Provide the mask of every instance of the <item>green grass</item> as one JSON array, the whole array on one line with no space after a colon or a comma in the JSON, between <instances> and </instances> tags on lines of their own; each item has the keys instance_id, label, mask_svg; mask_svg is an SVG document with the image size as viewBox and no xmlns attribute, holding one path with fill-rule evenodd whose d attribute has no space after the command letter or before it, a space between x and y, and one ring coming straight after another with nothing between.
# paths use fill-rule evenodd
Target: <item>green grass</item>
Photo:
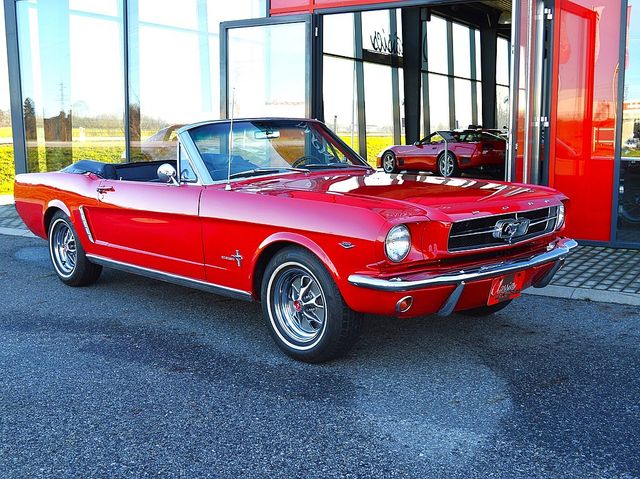
<instances>
[{"instance_id":1,"label":"green grass","mask_svg":"<svg viewBox=\"0 0 640 479\"><path fill-rule=\"evenodd\" d=\"M13 194L13 182L15 175L15 170L13 158L13 149L12 145L0 145L0 194Z\"/></svg>"}]
</instances>

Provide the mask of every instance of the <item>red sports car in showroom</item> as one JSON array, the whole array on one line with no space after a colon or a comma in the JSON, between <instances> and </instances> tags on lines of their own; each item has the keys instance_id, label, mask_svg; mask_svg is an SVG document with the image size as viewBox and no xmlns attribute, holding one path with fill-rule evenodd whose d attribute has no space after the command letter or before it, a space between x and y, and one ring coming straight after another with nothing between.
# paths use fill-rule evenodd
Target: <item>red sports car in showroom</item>
<instances>
[{"instance_id":1,"label":"red sports car in showroom","mask_svg":"<svg viewBox=\"0 0 640 479\"><path fill-rule=\"evenodd\" d=\"M483 168L503 168L505 160L506 142L503 138L481 130L466 130L462 131L438 131L412 145L405 145L391 146L380 154L377 160L377 166L388 173L393 173L403 170L415 170L432 172L444 177L458 176L464 170Z\"/></svg>"},{"instance_id":2,"label":"red sports car in showroom","mask_svg":"<svg viewBox=\"0 0 640 479\"><path fill-rule=\"evenodd\" d=\"M357 338L364 313L403 317L464 311L472 315L488 315L502 309L527 286L546 286L576 242L561 236L567 198L555 190L527 185L430 176L392 175L374 170L319 121L295 119L254 119L193 124L178 130L175 159L167 162L140 162L113 165L84 160L57 172L17 175L15 185L16 208L27 226L37 235L48 240L51 259L56 275L69 286L84 286L96 282L105 266L241 299L261 301L266 324L279 348L296 359L312 362L326 361L345 352Z\"/></svg>"}]
</instances>

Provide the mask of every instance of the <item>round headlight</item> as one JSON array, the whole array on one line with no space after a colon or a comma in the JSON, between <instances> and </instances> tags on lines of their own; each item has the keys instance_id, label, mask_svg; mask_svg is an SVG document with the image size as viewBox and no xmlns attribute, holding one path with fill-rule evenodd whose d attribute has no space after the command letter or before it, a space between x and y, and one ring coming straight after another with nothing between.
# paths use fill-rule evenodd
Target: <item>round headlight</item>
<instances>
[{"instance_id":1,"label":"round headlight","mask_svg":"<svg viewBox=\"0 0 640 479\"><path fill-rule=\"evenodd\" d=\"M406 225L398 225L391 228L386 237L385 242L385 253L390 260L394 262L400 262L408 255L411 245L411 238L409 230Z\"/></svg>"},{"instance_id":2,"label":"round headlight","mask_svg":"<svg viewBox=\"0 0 640 479\"><path fill-rule=\"evenodd\" d=\"M556 230L560 229L563 225L565 220L565 208L564 204L562 204L557 207L557 213L556 224L555 228Z\"/></svg>"}]
</instances>

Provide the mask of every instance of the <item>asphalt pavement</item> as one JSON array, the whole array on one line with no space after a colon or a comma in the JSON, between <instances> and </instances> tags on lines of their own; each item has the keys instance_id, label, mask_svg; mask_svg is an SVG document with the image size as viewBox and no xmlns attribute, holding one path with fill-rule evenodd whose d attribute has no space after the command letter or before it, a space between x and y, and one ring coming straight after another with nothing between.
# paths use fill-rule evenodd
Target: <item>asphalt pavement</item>
<instances>
[{"instance_id":1,"label":"asphalt pavement","mask_svg":"<svg viewBox=\"0 0 640 479\"><path fill-rule=\"evenodd\" d=\"M324 365L299 364L280 353L268 335L258 304L235 301L106 269L97 285L85 288L65 287L53 274L44 240L0 235L0 477L388 477L623 478L640 477L640 312L637 307L526 295L490 319L458 317L403 320L369 317L360 342L347 358Z\"/></svg>"}]
</instances>

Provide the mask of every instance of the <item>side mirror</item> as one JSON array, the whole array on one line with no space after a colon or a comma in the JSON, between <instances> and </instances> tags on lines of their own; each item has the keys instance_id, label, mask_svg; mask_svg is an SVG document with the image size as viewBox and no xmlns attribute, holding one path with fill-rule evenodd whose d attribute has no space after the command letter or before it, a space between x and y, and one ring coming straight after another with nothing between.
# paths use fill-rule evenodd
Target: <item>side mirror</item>
<instances>
[{"instance_id":1,"label":"side mirror","mask_svg":"<svg viewBox=\"0 0 640 479\"><path fill-rule=\"evenodd\" d=\"M420 141L417 141L413 143L413 146L419 147L423 145L422 144Z\"/></svg>"},{"instance_id":2,"label":"side mirror","mask_svg":"<svg viewBox=\"0 0 640 479\"><path fill-rule=\"evenodd\" d=\"M172 165L168 163L164 163L158 167L157 174L160 181L168 184L170 183L174 185L179 185L179 184L176 178L177 177L177 173L175 169Z\"/></svg>"}]
</instances>

